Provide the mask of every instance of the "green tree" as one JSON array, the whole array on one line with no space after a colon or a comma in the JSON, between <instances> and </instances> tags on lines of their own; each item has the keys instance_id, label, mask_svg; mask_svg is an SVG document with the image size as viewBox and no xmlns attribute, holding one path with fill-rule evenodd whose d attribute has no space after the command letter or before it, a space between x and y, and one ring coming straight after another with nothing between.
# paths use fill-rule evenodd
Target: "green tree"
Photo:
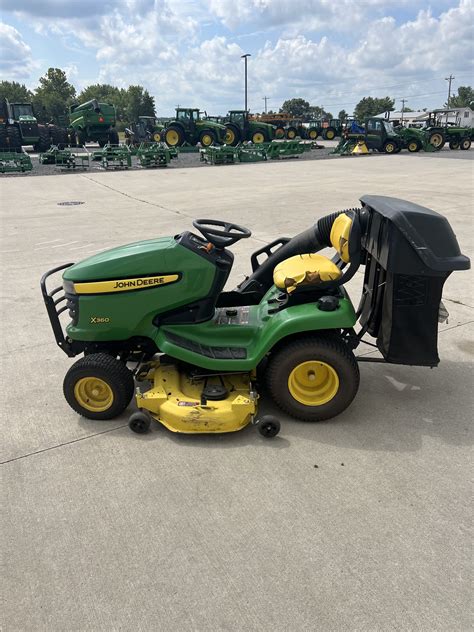
<instances>
[{"instance_id":1,"label":"green tree","mask_svg":"<svg viewBox=\"0 0 474 632\"><path fill-rule=\"evenodd\" d=\"M347 121L348 117L348 113L343 109L338 113L338 117L337 118L343 122Z\"/></svg>"},{"instance_id":2,"label":"green tree","mask_svg":"<svg viewBox=\"0 0 474 632\"><path fill-rule=\"evenodd\" d=\"M58 68L49 68L46 74L39 79L39 85L35 92L33 101L35 105L35 110L39 118L42 122L55 121L65 114L69 106L74 100L76 93L74 86L68 82L67 77L64 71Z\"/></svg>"},{"instance_id":3,"label":"green tree","mask_svg":"<svg viewBox=\"0 0 474 632\"><path fill-rule=\"evenodd\" d=\"M310 115L310 106L309 102L301 98L294 98L285 101L280 108L280 112L287 112L296 117L304 117Z\"/></svg>"},{"instance_id":4,"label":"green tree","mask_svg":"<svg viewBox=\"0 0 474 632\"><path fill-rule=\"evenodd\" d=\"M460 86L458 89L458 94L451 97L445 107L459 108L460 107L471 107L471 109L474 109L474 89L470 86Z\"/></svg>"},{"instance_id":5,"label":"green tree","mask_svg":"<svg viewBox=\"0 0 474 632\"><path fill-rule=\"evenodd\" d=\"M393 111L395 101L388 96L383 98L364 97L357 105L354 111L354 117L361 122L369 117L374 116L386 111Z\"/></svg>"},{"instance_id":6,"label":"green tree","mask_svg":"<svg viewBox=\"0 0 474 632\"><path fill-rule=\"evenodd\" d=\"M126 105L125 109L126 119L130 122L137 121L139 116L155 116L155 106L154 99L141 85L132 85L127 89L125 97L126 99Z\"/></svg>"},{"instance_id":7,"label":"green tree","mask_svg":"<svg viewBox=\"0 0 474 632\"><path fill-rule=\"evenodd\" d=\"M31 91L23 84L13 81L14 82L6 81L0 81L0 101L2 101L6 98L11 102L25 102L27 103L32 101L33 95Z\"/></svg>"},{"instance_id":8,"label":"green tree","mask_svg":"<svg viewBox=\"0 0 474 632\"><path fill-rule=\"evenodd\" d=\"M127 95L125 90L116 87L109 84L95 84L88 86L78 95L77 100L78 103L84 103L93 99L95 99L100 102L109 103L115 106L118 120L123 122L126 118Z\"/></svg>"},{"instance_id":9,"label":"green tree","mask_svg":"<svg viewBox=\"0 0 474 632\"><path fill-rule=\"evenodd\" d=\"M324 107L322 106L311 106L309 109L309 115L311 119L332 119L333 117L332 113L325 111Z\"/></svg>"}]
</instances>

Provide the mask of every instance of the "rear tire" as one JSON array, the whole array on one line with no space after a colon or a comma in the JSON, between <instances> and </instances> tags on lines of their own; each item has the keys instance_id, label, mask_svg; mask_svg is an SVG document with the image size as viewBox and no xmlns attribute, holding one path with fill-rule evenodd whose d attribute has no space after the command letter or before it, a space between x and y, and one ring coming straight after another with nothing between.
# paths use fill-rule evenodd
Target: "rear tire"
<instances>
[{"instance_id":1,"label":"rear tire","mask_svg":"<svg viewBox=\"0 0 474 632\"><path fill-rule=\"evenodd\" d=\"M181 128L177 126L171 126L165 130L164 135L164 139L166 143L169 147L177 147L182 145L185 141L185 137L183 132Z\"/></svg>"},{"instance_id":2,"label":"rear tire","mask_svg":"<svg viewBox=\"0 0 474 632\"><path fill-rule=\"evenodd\" d=\"M8 126L7 129L6 140L10 151L15 152L21 152L22 145L20 132L16 126Z\"/></svg>"},{"instance_id":3,"label":"rear tire","mask_svg":"<svg viewBox=\"0 0 474 632\"><path fill-rule=\"evenodd\" d=\"M7 131L5 127L0 127L0 150L2 151L6 151L8 150Z\"/></svg>"},{"instance_id":4,"label":"rear tire","mask_svg":"<svg viewBox=\"0 0 474 632\"><path fill-rule=\"evenodd\" d=\"M118 132L114 129L113 129L109 131L108 136L108 142L113 145L118 145L119 143L119 137Z\"/></svg>"},{"instance_id":5,"label":"rear tire","mask_svg":"<svg viewBox=\"0 0 474 632\"><path fill-rule=\"evenodd\" d=\"M280 126L277 126L275 130L275 138L278 139L284 139L285 137L285 128Z\"/></svg>"},{"instance_id":6,"label":"rear tire","mask_svg":"<svg viewBox=\"0 0 474 632\"><path fill-rule=\"evenodd\" d=\"M265 375L268 389L274 400L283 411L300 420L314 422L329 419L341 413L350 405L358 390L360 378L358 365L352 351L337 336L309 336L302 339L297 339L284 344L275 352L271 354Z\"/></svg>"},{"instance_id":7,"label":"rear tire","mask_svg":"<svg viewBox=\"0 0 474 632\"><path fill-rule=\"evenodd\" d=\"M232 146L237 146L240 141L240 130L234 125L230 124L226 126L227 130L225 138L225 144Z\"/></svg>"},{"instance_id":8,"label":"rear tire","mask_svg":"<svg viewBox=\"0 0 474 632\"><path fill-rule=\"evenodd\" d=\"M73 410L87 418L99 420L111 419L121 414L131 401L134 391L134 380L132 374L123 362L110 355L103 353L97 353L88 355L78 360L69 370L64 379L63 390L66 400Z\"/></svg>"},{"instance_id":9,"label":"rear tire","mask_svg":"<svg viewBox=\"0 0 474 632\"><path fill-rule=\"evenodd\" d=\"M62 150L68 143L68 135L65 129L61 128L57 126L53 126L49 129L51 137L52 143Z\"/></svg>"},{"instance_id":10,"label":"rear tire","mask_svg":"<svg viewBox=\"0 0 474 632\"><path fill-rule=\"evenodd\" d=\"M434 132L429 136L428 141L431 145L436 148L434 149L441 150L445 144L445 140L440 132Z\"/></svg>"}]
</instances>

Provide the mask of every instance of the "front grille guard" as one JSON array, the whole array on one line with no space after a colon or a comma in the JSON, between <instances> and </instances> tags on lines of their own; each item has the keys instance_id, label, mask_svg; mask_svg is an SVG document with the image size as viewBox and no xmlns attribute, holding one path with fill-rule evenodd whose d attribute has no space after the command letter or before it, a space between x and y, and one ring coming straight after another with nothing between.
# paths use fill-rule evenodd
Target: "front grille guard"
<instances>
[{"instance_id":1,"label":"front grille guard","mask_svg":"<svg viewBox=\"0 0 474 632\"><path fill-rule=\"evenodd\" d=\"M53 269L47 272L42 276L40 284L43 297L46 307L48 315L57 344L69 357L74 357L77 353L73 342L65 336L59 317L61 313L71 308L69 302L62 285L48 292L46 284L48 277L73 265L73 263L68 263ZM66 300L66 304L62 305Z\"/></svg>"}]
</instances>

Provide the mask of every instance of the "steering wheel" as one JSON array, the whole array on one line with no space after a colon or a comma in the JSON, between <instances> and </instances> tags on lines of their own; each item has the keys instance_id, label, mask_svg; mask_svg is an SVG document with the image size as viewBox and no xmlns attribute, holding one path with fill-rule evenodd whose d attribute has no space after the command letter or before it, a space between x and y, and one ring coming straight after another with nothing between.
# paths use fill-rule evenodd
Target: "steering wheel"
<instances>
[{"instance_id":1,"label":"steering wheel","mask_svg":"<svg viewBox=\"0 0 474 632\"><path fill-rule=\"evenodd\" d=\"M252 233L250 230L239 225L218 220L202 219L193 220L193 226L200 231L205 238L218 249L229 247L241 239L250 237Z\"/></svg>"}]
</instances>

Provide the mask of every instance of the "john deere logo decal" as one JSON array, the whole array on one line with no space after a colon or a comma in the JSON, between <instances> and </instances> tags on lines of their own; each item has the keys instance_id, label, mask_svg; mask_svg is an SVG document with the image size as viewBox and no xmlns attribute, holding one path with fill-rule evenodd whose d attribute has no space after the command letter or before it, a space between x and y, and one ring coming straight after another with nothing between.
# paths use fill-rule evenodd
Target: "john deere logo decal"
<instances>
[{"instance_id":1,"label":"john deere logo decal","mask_svg":"<svg viewBox=\"0 0 474 632\"><path fill-rule=\"evenodd\" d=\"M76 294L87 294L108 293L129 291L152 288L176 282L180 279L178 274L163 275L125 279L121 279L106 281L100 281L77 283L73 284Z\"/></svg>"}]
</instances>

